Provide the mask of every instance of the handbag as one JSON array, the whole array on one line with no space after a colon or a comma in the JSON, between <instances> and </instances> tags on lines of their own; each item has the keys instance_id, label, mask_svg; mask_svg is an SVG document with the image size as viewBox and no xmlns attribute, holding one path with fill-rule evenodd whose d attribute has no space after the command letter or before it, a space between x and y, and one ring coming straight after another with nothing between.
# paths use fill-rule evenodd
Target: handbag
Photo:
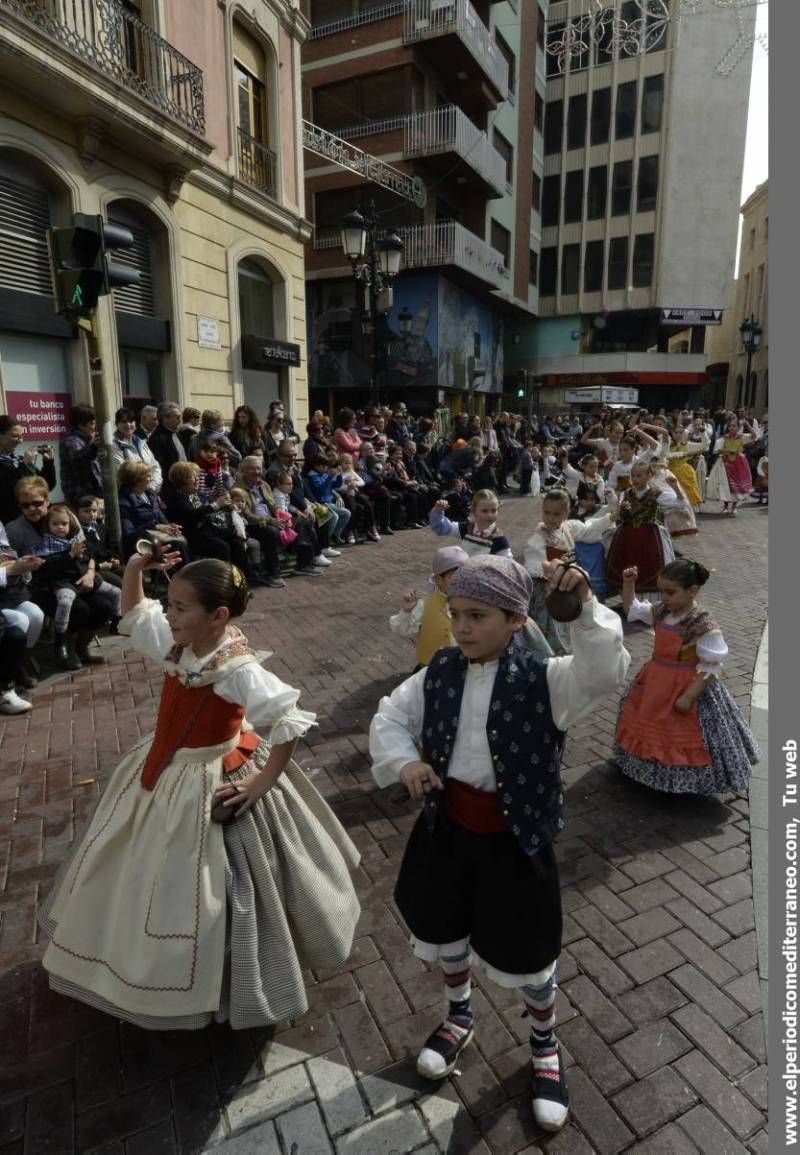
<instances>
[{"instance_id":1,"label":"handbag","mask_svg":"<svg viewBox=\"0 0 800 1155\"><path fill-rule=\"evenodd\" d=\"M293 526L291 517L288 513L281 511L276 511L274 515L275 519L283 523L283 528L279 529L278 536L281 547L286 548L292 544L297 539L298 535Z\"/></svg>"}]
</instances>

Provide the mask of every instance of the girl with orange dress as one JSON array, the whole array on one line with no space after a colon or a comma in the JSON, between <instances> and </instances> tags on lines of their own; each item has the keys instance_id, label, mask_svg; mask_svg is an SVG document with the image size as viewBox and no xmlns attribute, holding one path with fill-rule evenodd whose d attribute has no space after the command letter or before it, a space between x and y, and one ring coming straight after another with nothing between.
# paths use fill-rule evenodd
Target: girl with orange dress
<instances>
[{"instance_id":1,"label":"girl with orange dress","mask_svg":"<svg viewBox=\"0 0 800 1155\"><path fill-rule=\"evenodd\" d=\"M747 791L752 767L760 757L758 746L735 701L720 680L728 648L714 618L696 604L696 596L711 574L699 563L683 557L664 567L657 578L662 602L657 606L636 599L635 586L638 571L634 565L623 572L622 605L629 621L642 621L655 627L654 654L637 675L623 699L616 731L615 760L625 776L651 788L668 793L710 794Z\"/></svg>"}]
</instances>

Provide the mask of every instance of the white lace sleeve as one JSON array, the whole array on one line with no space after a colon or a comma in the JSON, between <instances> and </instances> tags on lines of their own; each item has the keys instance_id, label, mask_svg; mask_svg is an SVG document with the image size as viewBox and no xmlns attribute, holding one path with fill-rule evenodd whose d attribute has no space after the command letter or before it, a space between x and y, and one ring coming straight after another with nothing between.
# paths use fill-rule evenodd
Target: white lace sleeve
<instances>
[{"instance_id":1,"label":"white lace sleeve","mask_svg":"<svg viewBox=\"0 0 800 1155\"><path fill-rule=\"evenodd\" d=\"M696 645L698 660L696 671L711 676L721 676L724 662L729 652L723 636L719 629L714 629L697 640Z\"/></svg>"},{"instance_id":2,"label":"white lace sleeve","mask_svg":"<svg viewBox=\"0 0 800 1155\"><path fill-rule=\"evenodd\" d=\"M246 720L253 728L264 733L271 745L278 745L303 736L316 722L316 715L297 707L300 691L286 684L256 663L252 662L237 667L229 673L218 679L214 686L214 692L226 701L238 704L244 708Z\"/></svg>"},{"instance_id":3,"label":"white lace sleeve","mask_svg":"<svg viewBox=\"0 0 800 1155\"><path fill-rule=\"evenodd\" d=\"M627 613L627 621L632 622L638 621L649 625L653 624L653 615L654 607L651 603L639 600L635 596Z\"/></svg>"},{"instance_id":4,"label":"white lace sleeve","mask_svg":"<svg viewBox=\"0 0 800 1155\"><path fill-rule=\"evenodd\" d=\"M147 657L157 661L163 661L174 645L172 632L160 603L155 600L145 598L134 606L118 623L118 632L122 635L130 636L134 648Z\"/></svg>"},{"instance_id":5,"label":"white lace sleeve","mask_svg":"<svg viewBox=\"0 0 800 1155\"><path fill-rule=\"evenodd\" d=\"M402 609L389 619L390 629L403 637L414 639L418 634L424 610L424 599L418 599L412 610L408 612Z\"/></svg>"}]
</instances>

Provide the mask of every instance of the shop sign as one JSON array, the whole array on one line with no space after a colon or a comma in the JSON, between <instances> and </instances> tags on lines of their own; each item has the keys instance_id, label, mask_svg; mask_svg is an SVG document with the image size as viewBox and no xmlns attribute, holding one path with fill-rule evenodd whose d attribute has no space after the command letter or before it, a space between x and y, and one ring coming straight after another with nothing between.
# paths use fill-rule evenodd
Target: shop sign
<instances>
[{"instance_id":1,"label":"shop sign","mask_svg":"<svg viewBox=\"0 0 800 1155\"><path fill-rule=\"evenodd\" d=\"M63 440L68 431L68 413L73 403L71 393L48 392L5 391L6 409L9 416L23 428L25 442L34 443Z\"/></svg>"},{"instance_id":2,"label":"shop sign","mask_svg":"<svg viewBox=\"0 0 800 1155\"><path fill-rule=\"evenodd\" d=\"M665 324L677 324L702 326L713 325L721 325L723 309L678 308L661 308L661 322Z\"/></svg>"},{"instance_id":3,"label":"shop sign","mask_svg":"<svg viewBox=\"0 0 800 1155\"><path fill-rule=\"evenodd\" d=\"M596 386L587 388L567 389L563 390L563 399L565 403L580 404L590 402L597 402L605 404L637 404L639 399L639 391L635 388L627 388L604 386Z\"/></svg>"},{"instance_id":4,"label":"shop sign","mask_svg":"<svg viewBox=\"0 0 800 1155\"><path fill-rule=\"evenodd\" d=\"M245 335L243 339L243 367L247 369L254 369L279 368L285 366L298 368L301 363L300 348L298 344L249 335Z\"/></svg>"}]
</instances>

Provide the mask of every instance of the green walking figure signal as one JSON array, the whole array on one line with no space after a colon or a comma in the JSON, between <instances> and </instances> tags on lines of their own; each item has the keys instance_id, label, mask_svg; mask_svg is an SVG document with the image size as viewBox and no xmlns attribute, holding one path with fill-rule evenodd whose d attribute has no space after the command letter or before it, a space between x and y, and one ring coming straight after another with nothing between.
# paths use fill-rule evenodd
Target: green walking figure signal
<instances>
[{"instance_id":1,"label":"green walking figure signal","mask_svg":"<svg viewBox=\"0 0 800 1155\"><path fill-rule=\"evenodd\" d=\"M133 233L124 227L107 223L101 215L73 214L71 226L49 229L47 233L54 301L56 312L75 319L90 316L96 307L100 296L109 294L113 288L138 283L141 274L139 270L128 265L115 264L109 258L116 251L130 249L134 243Z\"/></svg>"}]
</instances>

